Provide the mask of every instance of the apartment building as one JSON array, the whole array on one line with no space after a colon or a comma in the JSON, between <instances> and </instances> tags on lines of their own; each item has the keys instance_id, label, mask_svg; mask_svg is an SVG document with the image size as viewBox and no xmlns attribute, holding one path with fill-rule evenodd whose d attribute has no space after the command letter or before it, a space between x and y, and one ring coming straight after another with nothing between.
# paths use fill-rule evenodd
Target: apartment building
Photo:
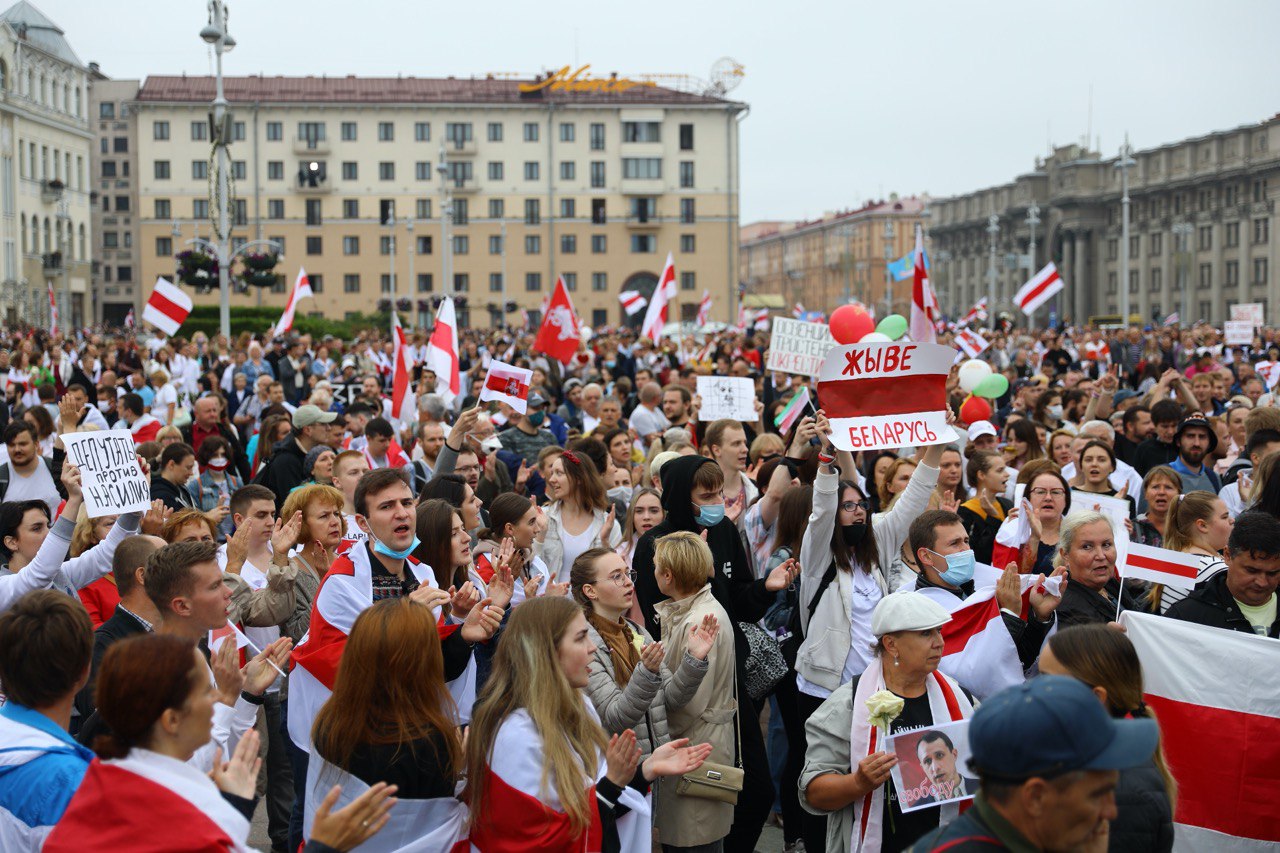
<instances>
[{"instance_id":1,"label":"apartment building","mask_svg":"<svg viewBox=\"0 0 1280 853\"><path fill-rule=\"evenodd\" d=\"M120 326L131 308L140 316L142 304L136 240L137 191L135 181L137 146L137 124L132 115L131 105L139 89L139 80L113 80L103 75L95 63L90 63L89 105L98 139L90 160L90 173L96 201L92 208L93 260L91 271L91 289L96 295L94 321Z\"/></svg>"}]
</instances>

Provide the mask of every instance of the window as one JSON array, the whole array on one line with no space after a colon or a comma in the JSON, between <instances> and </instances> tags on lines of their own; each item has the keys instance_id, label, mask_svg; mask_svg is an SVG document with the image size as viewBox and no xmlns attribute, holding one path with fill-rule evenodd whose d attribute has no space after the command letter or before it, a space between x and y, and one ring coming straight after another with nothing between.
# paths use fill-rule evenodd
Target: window
<instances>
[{"instance_id":1,"label":"window","mask_svg":"<svg viewBox=\"0 0 1280 853\"><path fill-rule=\"evenodd\" d=\"M469 274L463 273L456 273L454 276L454 290L457 292L465 292L469 291ZM461 323L465 328L466 324L465 320Z\"/></svg>"},{"instance_id":2,"label":"window","mask_svg":"<svg viewBox=\"0 0 1280 853\"><path fill-rule=\"evenodd\" d=\"M345 293L359 293L361 288L360 285L360 278L359 274L344 274L343 280L344 290Z\"/></svg>"},{"instance_id":3,"label":"window","mask_svg":"<svg viewBox=\"0 0 1280 853\"><path fill-rule=\"evenodd\" d=\"M421 273L416 276L417 280L416 285L418 293L427 293L433 291L433 275L429 273Z\"/></svg>"},{"instance_id":4,"label":"window","mask_svg":"<svg viewBox=\"0 0 1280 853\"><path fill-rule=\"evenodd\" d=\"M662 178L661 169L662 162L660 158L623 158L622 162L624 179L658 179Z\"/></svg>"},{"instance_id":5,"label":"window","mask_svg":"<svg viewBox=\"0 0 1280 853\"><path fill-rule=\"evenodd\" d=\"M192 121L190 127L190 136L192 141L207 141L209 137L209 126L206 120L200 120L198 121Z\"/></svg>"},{"instance_id":6,"label":"window","mask_svg":"<svg viewBox=\"0 0 1280 853\"><path fill-rule=\"evenodd\" d=\"M531 255L541 254L541 235L533 234L531 235L526 235L524 240L525 246L525 253Z\"/></svg>"},{"instance_id":7,"label":"window","mask_svg":"<svg viewBox=\"0 0 1280 853\"><path fill-rule=\"evenodd\" d=\"M524 180L529 181L535 181L539 180L540 170L540 164L536 161L526 161L523 165Z\"/></svg>"},{"instance_id":8,"label":"window","mask_svg":"<svg viewBox=\"0 0 1280 853\"><path fill-rule=\"evenodd\" d=\"M1198 230L1198 248L1201 250L1208 250L1212 249L1212 226L1201 226Z\"/></svg>"},{"instance_id":9,"label":"window","mask_svg":"<svg viewBox=\"0 0 1280 853\"><path fill-rule=\"evenodd\" d=\"M1224 265L1224 285L1229 286L1233 286L1238 285L1239 279L1239 266L1237 261L1226 261Z\"/></svg>"},{"instance_id":10,"label":"window","mask_svg":"<svg viewBox=\"0 0 1280 853\"><path fill-rule=\"evenodd\" d=\"M209 219L209 208L207 199L193 199L193 218L197 220Z\"/></svg>"},{"instance_id":11,"label":"window","mask_svg":"<svg viewBox=\"0 0 1280 853\"><path fill-rule=\"evenodd\" d=\"M168 180L170 177L170 162L166 160L158 160L154 162L154 178L157 180Z\"/></svg>"},{"instance_id":12,"label":"window","mask_svg":"<svg viewBox=\"0 0 1280 853\"><path fill-rule=\"evenodd\" d=\"M284 165L282 161L268 161L267 166L267 176L268 180L283 180L284 176Z\"/></svg>"},{"instance_id":13,"label":"window","mask_svg":"<svg viewBox=\"0 0 1280 853\"><path fill-rule=\"evenodd\" d=\"M430 162L426 161L417 161L415 164L415 179L418 181L424 181L428 182L432 180L432 166Z\"/></svg>"},{"instance_id":14,"label":"window","mask_svg":"<svg viewBox=\"0 0 1280 853\"><path fill-rule=\"evenodd\" d=\"M205 160L194 160L192 163L192 180L206 180L208 177L208 162Z\"/></svg>"},{"instance_id":15,"label":"window","mask_svg":"<svg viewBox=\"0 0 1280 853\"><path fill-rule=\"evenodd\" d=\"M607 273L603 272L594 272L592 275L592 291L602 292L607 291Z\"/></svg>"},{"instance_id":16,"label":"window","mask_svg":"<svg viewBox=\"0 0 1280 853\"><path fill-rule=\"evenodd\" d=\"M1258 218L1253 220L1253 244L1259 244L1266 243L1269 238L1269 217Z\"/></svg>"},{"instance_id":17,"label":"window","mask_svg":"<svg viewBox=\"0 0 1280 853\"><path fill-rule=\"evenodd\" d=\"M503 250L503 239L501 235L490 235L488 239L489 251L489 255L501 255Z\"/></svg>"},{"instance_id":18,"label":"window","mask_svg":"<svg viewBox=\"0 0 1280 853\"><path fill-rule=\"evenodd\" d=\"M394 141L394 123L390 122L378 122L378 141L383 142L387 142Z\"/></svg>"},{"instance_id":19,"label":"window","mask_svg":"<svg viewBox=\"0 0 1280 853\"><path fill-rule=\"evenodd\" d=\"M421 220L432 219L432 199L416 199L416 217Z\"/></svg>"},{"instance_id":20,"label":"window","mask_svg":"<svg viewBox=\"0 0 1280 853\"><path fill-rule=\"evenodd\" d=\"M248 221L247 207L248 203L246 199L235 199L232 212L233 225L246 225ZM117 203L117 210L121 209Z\"/></svg>"},{"instance_id":21,"label":"window","mask_svg":"<svg viewBox=\"0 0 1280 853\"><path fill-rule=\"evenodd\" d=\"M457 225L466 225L469 221L469 208L467 199L453 199L452 222Z\"/></svg>"},{"instance_id":22,"label":"window","mask_svg":"<svg viewBox=\"0 0 1280 853\"><path fill-rule=\"evenodd\" d=\"M539 124L532 122L527 122L523 124L523 140L526 142L537 142L539 139Z\"/></svg>"},{"instance_id":23,"label":"window","mask_svg":"<svg viewBox=\"0 0 1280 853\"><path fill-rule=\"evenodd\" d=\"M247 173L247 166L246 161L232 161L232 176L235 180L246 181Z\"/></svg>"},{"instance_id":24,"label":"window","mask_svg":"<svg viewBox=\"0 0 1280 853\"><path fill-rule=\"evenodd\" d=\"M561 123L559 126L559 137L561 142L574 142L576 134L575 125L572 123Z\"/></svg>"},{"instance_id":25,"label":"window","mask_svg":"<svg viewBox=\"0 0 1280 853\"><path fill-rule=\"evenodd\" d=\"M325 126L323 122L298 122L298 140L303 143L309 148L315 148L326 139ZM345 125L344 127L344 140L345 138Z\"/></svg>"},{"instance_id":26,"label":"window","mask_svg":"<svg viewBox=\"0 0 1280 853\"><path fill-rule=\"evenodd\" d=\"M281 141L283 138L283 123L278 121L266 122L266 141Z\"/></svg>"},{"instance_id":27,"label":"window","mask_svg":"<svg viewBox=\"0 0 1280 853\"><path fill-rule=\"evenodd\" d=\"M1209 289L1212 284L1212 264L1208 263L1203 263L1199 265L1198 289Z\"/></svg>"},{"instance_id":28,"label":"window","mask_svg":"<svg viewBox=\"0 0 1280 853\"><path fill-rule=\"evenodd\" d=\"M623 142L629 143L642 142L661 142L660 122L623 122Z\"/></svg>"},{"instance_id":29,"label":"window","mask_svg":"<svg viewBox=\"0 0 1280 853\"><path fill-rule=\"evenodd\" d=\"M395 203L394 199L379 199L379 223L384 226L393 225L395 221Z\"/></svg>"},{"instance_id":30,"label":"window","mask_svg":"<svg viewBox=\"0 0 1280 853\"><path fill-rule=\"evenodd\" d=\"M323 252L323 240L321 236L306 236L306 255L321 255Z\"/></svg>"},{"instance_id":31,"label":"window","mask_svg":"<svg viewBox=\"0 0 1280 853\"><path fill-rule=\"evenodd\" d=\"M153 139L159 141L166 141L170 139L170 126L168 121L155 121L153 124Z\"/></svg>"},{"instance_id":32,"label":"window","mask_svg":"<svg viewBox=\"0 0 1280 853\"><path fill-rule=\"evenodd\" d=\"M505 217L505 203L504 199L489 199L488 214L490 219L500 220Z\"/></svg>"},{"instance_id":33,"label":"window","mask_svg":"<svg viewBox=\"0 0 1280 853\"><path fill-rule=\"evenodd\" d=\"M1267 196L1267 179L1252 181L1252 200L1256 203L1265 201ZM1260 142L1265 143L1265 137L1260 137ZM1263 150L1260 146L1259 150Z\"/></svg>"},{"instance_id":34,"label":"window","mask_svg":"<svg viewBox=\"0 0 1280 853\"><path fill-rule=\"evenodd\" d=\"M415 122L414 127L414 142L425 142L430 141L431 137L430 132L430 122Z\"/></svg>"},{"instance_id":35,"label":"window","mask_svg":"<svg viewBox=\"0 0 1280 853\"><path fill-rule=\"evenodd\" d=\"M1266 285L1268 280L1268 258L1255 258L1253 261L1253 278L1252 283L1255 285Z\"/></svg>"},{"instance_id":36,"label":"window","mask_svg":"<svg viewBox=\"0 0 1280 853\"><path fill-rule=\"evenodd\" d=\"M343 180L358 180L358 166L357 162L349 161L344 161L341 165L341 175Z\"/></svg>"},{"instance_id":37,"label":"window","mask_svg":"<svg viewBox=\"0 0 1280 853\"><path fill-rule=\"evenodd\" d=\"M1158 292L1162 287L1162 268L1153 268L1150 273L1151 292Z\"/></svg>"},{"instance_id":38,"label":"window","mask_svg":"<svg viewBox=\"0 0 1280 853\"><path fill-rule=\"evenodd\" d=\"M461 187L465 186L472 180L473 172L473 164L470 162L448 162L446 168L446 178L456 186Z\"/></svg>"},{"instance_id":39,"label":"window","mask_svg":"<svg viewBox=\"0 0 1280 853\"><path fill-rule=\"evenodd\" d=\"M593 188L601 188L605 187L605 163L601 161L592 161L590 165L590 186Z\"/></svg>"},{"instance_id":40,"label":"window","mask_svg":"<svg viewBox=\"0 0 1280 853\"><path fill-rule=\"evenodd\" d=\"M576 207L575 200L571 198L562 198L560 201L560 219L574 219L576 215Z\"/></svg>"},{"instance_id":41,"label":"window","mask_svg":"<svg viewBox=\"0 0 1280 853\"><path fill-rule=\"evenodd\" d=\"M1239 247L1239 222L1231 222L1225 224L1224 239L1224 247L1229 248Z\"/></svg>"},{"instance_id":42,"label":"window","mask_svg":"<svg viewBox=\"0 0 1280 853\"><path fill-rule=\"evenodd\" d=\"M566 289L569 291L577 291L577 277L576 273L570 273L566 272L561 275L565 283Z\"/></svg>"},{"instance_id":43,"label":"window","mask_svg":"<svg viewBox=\"0 0 1280 853\"><path fill-rule=\"evenodd\" d=\"M691 291L696 289L696 273L689 271L685 271L680 273L681 289Z\"/></svg>"},{"instance_id":44,"label":"window","mask_svg":"<svg viewBox=\"0 0 1280 853\"><path fill-rule=\"evenodd\" d=\"M492 181L499 181L503 180L504 174L504 164L499 161L492 161L487 164L488 179Z\"/></svg>"},{"instance_id":45,"label":"window","mask_svg":"<svg viewBox=\"0 0 1280 853\"><path fill-rule=\"evenodd\" d=\"M593 224L605 224L607 220L606 217L606 199L595 198L591 200L592 204L592 220Z\"/></svg>"},{"instance_id":46,"label":"window","mask_svg":"<svg viewBox=\"0 0 1280 853\"><path fill-rule=\"evenodd\" d=\"M343 255L353 256L359 254L359 236L344 236L342 240Z\"/></svg>"},{"instance_id":47,"label":"window","mask_svg":"<svg viewBox=\"0 0 1280 853\"><path fill-rule=\"evenodd\" d=\"M116 272L116 277L118 282L132 282L132 266L118 266Z\"/></svg>"},{"instance_id":48,"label":"window","mask_svg":"<svg viewBox=\"0 0 1280 853\"><path fill-rule=\"evenodd\" d=\"M424 236L419 235L416 239L416 253L420 255L430 255L433 251L433 239L430 235Z\"/></svg>"},{"instance_id":49,"label":"window","mask_svg":"<svg viewBox=\"0 0 1280 853\"><path fill-rule=\"evenodd\" d=\"M359 219L359 199L344 199L342 202L342 219Z\"/></svg>"},{"instance_id":50,"label":"window","mask_svg":"<svg viewBox=\"0 0 1280 853\"><path fill-rule=\"evenodd\" d=\"M383 273L380 277L380 292L384 294L390 294L392 291L392 283L390 274Z\"/></svg>"},{"instance_id":51,"label":"window","mask_svg":"<svg viewBox=\"0 0 1280 853\"><path fill-rule=\"evenodd\" d=\"M115 104L110 102L104 102L100 104L99 119L115 119Z\"/></svg>"},{"instance_id":52,"label":"window","mask_svg":"<svg viewBox=\"0 0 1280 853\"><path fill-rule=\"evenodd\" d=\"M1154 256L1162 253L1162 233L1153 233L1150 237L1150 254Z\"/></svg>"},{"instance_id":53,"label":"window","mask_svg":"<svg viewBox=\"0 0 1280 853\"><path fill-rule=\"evenodd\" d=\"M524 219L526 224L531 225L536 225L540 223L540 199L526 199L524 205Z\"/></svg>"},{"instance_id":54,"label":"window","mask_svg":"<svg viewBox=\"0 0 1280 853\"><path fill-rule=\"evenodd\" d=\"M473 139L471 123L450 122L446 124L446 137L448 141L458 148L462 147Z\"/></svg>"},{"instance_id":55,"label":"window","mask_svg":"<svg viewBox=\"0 0 1280 853\"><path fill-rule=\"evenodd\" d=\"M115 210L118 212L129 212L131 208L130 200L129 196L121 196L117 195L114 200L115 204Z\"/></svg>"},{"instance_id":56,"label":"window","mask_svg":"<svg viewBox=\"0 0 1280 853\"><path fill-rule=\"evenodd\" d=\"M694 126L691 124L679 124L679 149L685 151L690 151L694 149Z\"/></svg>"},{"instance_id":57,"label":"window","mask_svg":"<svg viewBox=\"0 0 1280 853\"><path fill-rule=\"evenodd\" d=\"M246 123L241 121L232 123L232 141L244 141L246 137Z\"/></svg>"},{"instance_id":58,"label":"window","mask_svg":"<svg viewBox=\"0 0 1280 853\"><path fill-rule=\"evenodd\" d=\"M267 218L274 220L281 220L285 218L284 199L269 199L267 203Z\"/></svg>"},{"instance_id":59,"label":"window","mask_svg":"<svg viewBox=\"0 0 1280 853\"><path fill-rule=\"evenodd\" d=\"M680 249L681 253L696 253L696 236L692 234L682 234L680 237Z\"/></svg>"},{"instance_id":60,"label":"window","mask_svg":"<svg viewBox=\"0 0 1280 853\"><path fill-rule=\"evenodd\" d=\"M341 141L357 141L357 122L342 122L340 130Z\"/></svg>"},{"instance_id":61,"label":"window","mask_svg":"<svg viewBox=\"0 0 1280 853\"><path fill-rule=\"evenodd\" d=\"M605 125L602 123L592 123L590 126L590 150L605 150Z\"/></svg>"},{"instance_id":62,"label":"window","mask_svg":"<svg viewBox=\"0 0 1280 853\"><path fill-rule=\"evenodd\" d=\"M319 274L308 274L308 280L313 293L322 293L324 289L323 284L323 275ZM279 238L272 238L282 246L284 242Z\"/></svg>"},{"instance_id":63,"label":"window","mask_svg":"<svg viewBox=\"0 0 1280 853\"><path fill-rule=\"evenodd\" d=\"M453 254L458 255L464 255L469 254L469 235L452 235Z\"/></svg>"},{"instance_id":64,"label":"window","mask_svg":"<svg viewBox=\"0 0 1280 853\"><path fill-rule=\"evenodd\" d=\"M607 239L606 235L600 234L591 235L591 250L593 254L603 254L607 253Z\"/></svg>"},{"instance_id":65,"label":"window","mask_svg":"<svg viewBox=\"0 0 1280 853\"><path fill-rule=\"evenodd\" d=\"M681 161L679 165L679 173L680 187L685 188L693 188L695 183L694 176L694 163L691 161Z\"/></svg>"},{"instance_id":66,"label":"window","mask_svg":"<svg viewBox=\"0 0 1280 853\"><path fill-rule=\"evenodd\" d=\"M1238 186L1234 184L1227 184L1224 189L1224 205L1230 207L1238 204Z\"/></svg>"},{"instance_id":67,"label":"window","mask_svg":"<svg viewBox=\"0 0 1280 853\"><path fill-rule=\"evenodd\" d=\"M656 251L656 237L653 235L632 235L631 240L631 249L632 253L652 253Z\"/></svg>"},{"instance_id":68,"label":"window","mask_svg":"<svg viewBox=\"0 0 1280 853\"><path fill-rule=\"evenodd\" d=\"M171 204L169 199L154 199L154 218L159 219L169 219L171 216Z\"/></svg>"},{"instance_id":69,"label":"window","mask_svg":"<svg viewBox=\"0 0 1280 853\"><path fill-rule=\"evenodd\" d=\"M1139 285L1139 273L1136 269L1129 272L1129 278L1128 283L1129 293L1134 294L1138 293Z\"/></svg>"},{"instance_id":70,"label":"window","mask_svg":"<svg viewBox=\"0 0 1280 853\"><path fill-rule=\"evenodd\" d=\"M392 254L393 238L391 235L381 235L379 241L379 250L381 255L386 256Z\"/></svg>"},{"instance_id":71,"label":"window","mask_svg":"<svg viewBox=\"0 0 1280 853\"><path fill-rule=\"evenodd\" d=\"M525 275L525 288L527 292L537 292L542 290L542 282L541 273L537 272L527 272Z\"/></svg>"},{"instance_id":72,"label":"window","mask_svg":"<svg viewBox=\"0 0 1280 853\"><path fill-rule=\"evenodd\" d=\"M390 181L395 179L395 166L394 162L383 161L379 163L379 179L383 181Z\"/></svg>"},{"instance_id":73,"label":"window","mask_svg":"<svg viewBox=\"0 0 1280 853\"><path fill-rule=\"evenodd\" d=\"M322 224L321 207L321 199L307 199L305 210L305 221L307 225L318 225Z\"/></svg>"},{"instance_id":74,"label":"window","mask_svg":"<svg viewBox=\"0 0 1280 853\"><path fill-rule=\"evenodd\" d=\"M503 288L503 277L501 273L495 273L489 273L489 292L500 293Z\"/></svg>"},{"instance_id":75,"label":"window","mask_svg":"<svg viewBox=\"0 0 1280 853\"><path fill-rule=\"evenodd\" d=\"M103 161L101 165L101 176L104 178L115 178L117 175L117 165L115 161Z\"/></svg>"},{"instance_id":76,"label":"window","mask_svg":"<svg viewBox=\"0 0 1280 853\"><path fill-rule=\"evenodd\" d=\"M487 140L490 142L503 142L503 127L502 123L492 122L487 124Z\"/></svg>"},{"instance_id":77,"label":"window","mask_svg":"<svg viewBox=\"0 0 1280 853\"><path fill-rule=\"evenodd\" d=\"M560 179L564 181L572 181L576 179L576 163L572 161L564 161L560 163Z\"/></svg>"},{"instance_id":78,"label":"window","mask_svg":"<svg viewBox=\"0 0 1280 853\"><path fill-rule=\"evenodd\" d=\"M162 257L171 256L173 253L173 248L172 239L168 237L156 237L155 250L156 255Z\"/></svg>"},{"instance_id":79,"label":"window","mask_svg":"<svg viewBox=\"0 0 1280 853\"><path fill-rule=\"evenodd\" d=\"M561 235L561 245L560 249L562 254L576 254L576 235L568 234L566 235Z\"/></svg>"},{"instance_id":80,"label":"window","mask_svg":"<svg viewBox=\"0 0 1280 853\"><path fill-rule=\"evenodd\" d=\"M117 248L119 245L119 232L109 231L103 233L103 246L106 248Z\"/></svg>"},{"instance_id":81,"label":"window","mask_svg":"<svg viewBox=\"0 0 1280 853\"><path fill-rule=\"evenodd\" d=\"M694 223L696 220L695 203L695 199L689 198L680 199L680 221L683 223Z\"/></svg>"}]
</instances>

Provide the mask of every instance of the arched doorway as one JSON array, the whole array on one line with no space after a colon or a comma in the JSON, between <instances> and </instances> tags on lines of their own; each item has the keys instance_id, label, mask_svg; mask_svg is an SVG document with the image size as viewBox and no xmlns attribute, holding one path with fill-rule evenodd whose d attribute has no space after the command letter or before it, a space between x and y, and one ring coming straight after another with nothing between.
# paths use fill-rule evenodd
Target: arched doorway
<instances>
[{"instance_id":1,"label":"arched doorway","mask_svg":"<svg viewBox=\"0 0 1280 853\"><path fill-rule=\"evenodd\" d=\"M651 300L658 282L658 277L650 272L638 272L627 278L619 292L636 291L647 300ZM621 315L621 324L638 330L643 322L645 311L637 311L634 315L627 316L625 309L620 302L618 308Z\"/></svg>"}]
</instances>

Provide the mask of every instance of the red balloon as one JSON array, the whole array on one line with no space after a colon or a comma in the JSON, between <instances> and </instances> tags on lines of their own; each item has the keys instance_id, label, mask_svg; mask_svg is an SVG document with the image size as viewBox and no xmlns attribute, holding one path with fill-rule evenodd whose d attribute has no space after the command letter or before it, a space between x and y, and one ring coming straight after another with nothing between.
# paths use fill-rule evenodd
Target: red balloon
<instances>
[{"instance_id":1,"label":"red balloon","mask_svg":"<svg viewBox=\"0 0 1280 853\"><path fill-rule=\"evenodd\" d=\"M959 412L960 420L970 425L978 421L989 420L993 413L990 403L985 399L971 395L962 404Z\"/></svg>"},{"instance_id":2,"label":"red balloon","mask_svg":"<svg viewBox=\"0 0 1280 853\"><path fill-rule=\"evenodd\" d=\"M843 305L834 310L829 320L829 327L833 336L840 344L847 345L856 343L869 333L874 331L875 325L873 318L863 308L852 305Z\"/></svg>"}]
</instances>

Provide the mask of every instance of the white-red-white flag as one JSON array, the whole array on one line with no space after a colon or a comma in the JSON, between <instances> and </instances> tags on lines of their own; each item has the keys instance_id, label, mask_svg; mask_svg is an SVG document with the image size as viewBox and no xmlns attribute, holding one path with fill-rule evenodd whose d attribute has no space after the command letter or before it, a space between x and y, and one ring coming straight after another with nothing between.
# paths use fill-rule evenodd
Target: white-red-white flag
<instances>
[{"instance_id":1,"label":"white-red-white flag","mask_svg":"<svg viewBox=\"0 0 1280 853\"><path fill-rule=\"evenodd\" d=\"M1268 392L1273 390L1280 381L1280 362L1275 362L1266 361L1259 362L1254 365L1255 372L1265 381Z\"/></svg>"},{"instance_id":2,"label":"white-red-white flag","mask_svg":"<svg viewBox=\"0 0 1280 853\"><path fill-rule=\"evenodd\" d=\"M542 320L532 350L543 353L566 365L572 360L582 342L582 332L579 320L562 276L556 280L555 288L544 309Z\"/></svg>"},{"instance_id":3,"label":"white-red-white flag","mask_svg":"<svg viewBox=\"0 0 1280 853\"><path fill-rule=\"evenodd\" d=\"M527 404L532 378L532 370L494 360L489 364L489 370L479 396L480 402L495 401L506 403L521 414L526 414Z\"/></svg>"},{"instance_id":4,"label":"white-red-white flag","mask_svg":"<svg viewBox=\"0 0 1280 853\"><path fill-rule=\"evenodd\" d=\"M151 324L166 335L171 336L175 334L192 310L193 304L191 297L176 286L161 277L157 281L144 309L142 317L143 321Z\"/></svg>"},{"instance_id":5,"label":"white-red-white flag","mask_svg":"<svg viewBox=\"0 0 1280 853\"><path fill-rule=\"evenodd\" d=\"M1280 820L1276 820L1275 791L1280 785L1280 679L1273 678L1280 645L1275 639L1153 615L1125 611L1119 619L1137 652L1144 679L1144 701L1160 724L1162 748L1170 771L1178 783L1174 851L1231 851L1235 853L1258 853L1280 849Z\"/></svg>"},{"instance_id":6,"label":"white-red-white flag","mask_svg":"<svg viewBox=\"0 0 1280 853\"><path fill-rule=\"evenodd\" d=\"M961 350L968 358L975 358L989 346L989 342L980 334L967 328L961 328L956 331L954 339L955 346Z\"/></svg>"},{"instance_id":7,"label":"white-red-white flag","mask_svg":"<svg viewBox=\"0 0 1280 853\"><path fill-rule=\"evenodd\" d=\"M1015 303L1026 315L1031 316L1035 311L1056 294L1065 288L1065 284L1061 279L1055 266L1051 261L1019 290L1014 298Z\"/></svg>"},{"instance_id":8,"label":"white-red-white flag","mask_svg":"<svg viewBox=\"0 0 1280 853\"><path fill-rule=\"evenodd\" d=\"M54 290L52 280L47 280L47 294L49 306L50 328L50 334L57 335L59 326L59 313Z\"/></svg>"},{"instance_id":9,"label":"white-red-white flag","mask_svg":"<svg viewBox=\"0 0 1280 853\"><path fill-rule=\"evenodd\" d=\"M798 319L802 319L807 312L802 302L796 302L793 306L793 316Z\"/></svg>"},{"instance_id":10,"label":"white-red-white flag","mask_svg":"<svg viewBox=\"0 0 1280 853\"><path fill-rule=\"evenodd\" d=\"M935 323L937 310L937 304L928 277L923 241L923 228L917 224L915 247L912 298L910 317L910 339L918 343L936 343Z\"/></svg>"},{"instance_id":11,"label":"white-red-white flag","mask_svg":"<svg viewBox=\"0 0 1280 853\"><path fill-rule=\"evenodd\" d=\"M1126 554L1118 567L1120 576L1127 579L1134 578L1184 589L1191 589L1195 587L1202 559L1199 555L1186 554L1168 549L1130 542Z\"/></svg>"},{"instance_id":12,"label":"white-red-white flag","mask_svg":"<svg viewBox=\"0 0 1280 853\"><path fill-rule=\"evenodd\" d=\"M988 296L983 296L978 301L958 322L957 325L963 327L979 321L985 321L988 316L986 311L988 304Z\"/></svg>"},{"instance_id":13,"label":"white-red-white flag","mask_svg":"<svg viewBox=\"0 0 1280 853\"><path fill-rule=\"evenodd\" d=\"M698 326L703 326L710 322L712 304L712 300L708 291L704 290L704 294L699 304L696 320Z\"/></svg>"},{"instance_id":14,"label":"white-red-white flag","mask_svg":"<svg viewBox=\"0 0 1280 853\"><path fill-rule=\"evenodd\" d=\"M447 403L451 402L460 391L459 350L456 314L452 297L444 297L437 311L436 320L427 348L424 364L435 372L437 379L436 393L445 398Z\"/></svg>"},{"instance_id":15,"label":"white-red-white flag","mask_svg":"<svg viewBox=\"0 0 1280 853\"><path fill-rule=\"evenodd\" d=\"M251 645L250 640L233 622L229 621L221 628L209 630L207 645L211 653L216 653L224 641L234 636L237 649L241 649Z\"/></svg>"},{"instance_id":16,"label":"white-red-white flag","mask_svg":"<svg viewBox=\"0 0 1280 853\"><path fill-rule=\"evenodd\" d=\"M135 326L135 316L134 309L130 308L124 320L124 327L127 329L133 329Z\"/></svg>"},{"instance_id":17,"label":"white-red-white flag","mask_svg":"<svg viewBox=\"0 0 1280 853\"><path fill-rule=\"evenodd\" d=\"M392 383L392 417L404 422L412 421L413 411L406 409L412 395L408 394L413 366L411 352L397 314L393 309L392 313L393 327L393 360ZM443 374L437 373L438 381Z\"/></svg>"},{"instance_id":18,"label":"white-red-white flag","mask_svg":"<svg viewBox=\"0 0 1280 853\"><path fill-rule=\"evenodd\" d=\"M298 301L303 298L313 298L313 294L306 271L300 267L298 275L280 319L272 331L272 337L280 336L291 330L296 312Z\"/></svg>"},{"instance_id":19,"label":"white-red-white flag","mask_svg":"<svg viewBox=\"0 0 1280 853\"><path fill-rule=\"evenodd\" d=\"M648 303L648 299L637 291L632 290L620 292L619 299L628 317L632 316L645 307Z\"/></svg>"},{"instance_id":20,"label":"white-red-white flag","mask_svg":"<svg viewBox=\"0 0 1280 853\"><path fill-rule=\"evenodd\" d=\"M646 336L656 343L662 336L662 330L668 321L669 305L677 294L673 256L670 252L663 270L648 306L641 330L641 335Z\"/></svg>"}]
</instances>

